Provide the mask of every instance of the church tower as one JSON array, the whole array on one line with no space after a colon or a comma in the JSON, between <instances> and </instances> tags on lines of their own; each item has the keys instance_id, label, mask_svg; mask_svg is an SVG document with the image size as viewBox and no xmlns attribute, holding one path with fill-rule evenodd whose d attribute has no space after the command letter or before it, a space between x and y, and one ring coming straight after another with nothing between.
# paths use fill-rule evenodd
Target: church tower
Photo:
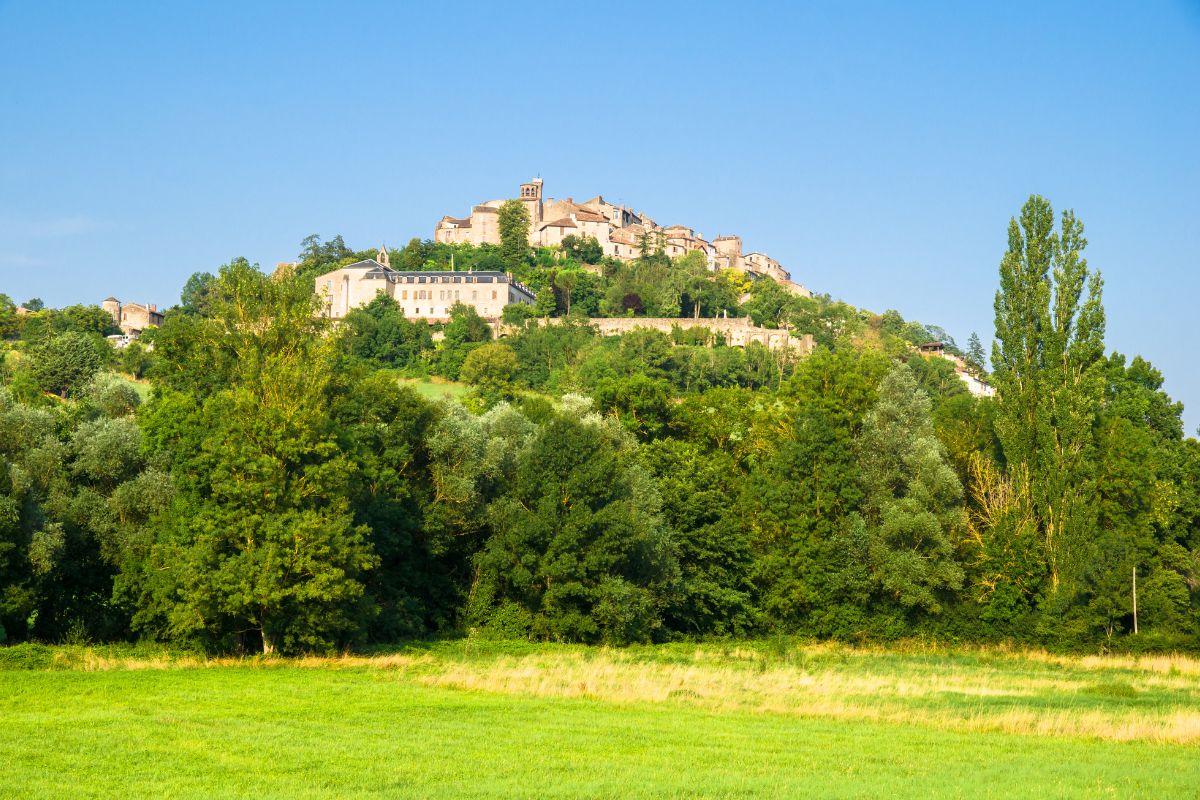
<instances>
[{"instance_id":1,"label":"church tower","mask_svg":"<svg viewBox=\"0 0 1200 800\"><path fill-rule=\"evenodd\" d=\"M519 198L528 210L531 224L531 233L543 220L542 179L538 177L528 183L521 184Z\"/></svg>"},{"instance_id":2,"label":"church tower","mask_svg":"<svg viewBox=\"0 0 1200 800\"><path fill-rule=\"evenodd\" d=\"M390 267L389 255L386 246L382 246L378 252L376 260L378 263L385 267Z\"/></svg>"}]
</instances>

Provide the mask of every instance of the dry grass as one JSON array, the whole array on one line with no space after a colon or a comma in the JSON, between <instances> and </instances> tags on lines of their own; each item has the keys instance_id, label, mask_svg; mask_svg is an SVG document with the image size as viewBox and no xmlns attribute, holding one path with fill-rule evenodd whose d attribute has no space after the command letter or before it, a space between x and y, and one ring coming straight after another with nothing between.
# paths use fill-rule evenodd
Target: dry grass
<instances>
[{"instance_id":1,"label":"dry grass","mask_svg":"<svg viewBox=\"0 0 1200 800\"><path fill-rule=\"evenodd\" d=\"M1187 744L1200 742L1200 684L1188 676L1164 677L1161 669L1131 680L1125 673L1108 684L1096 682L1094 673L1106 667L1102 662L1089 662L1082 675L1047 675L1009 674L1002 670L930 665L929 670L873 671L868 663L855 663L839 668L776 666L753 670L717 666L711 663L684 664L634 663L611 654L591 658L572 655L509 657L444 665L432 673L416 676L424 685L535 696L591 698L618 703L684 703L716 711L746 711L937 726L946 729L1060 736L1084 736L1117 741L1141 740ZM1114 686L1119 696L1171 692L1177 701L1147 709L1121 702L1097 702L1096 688L1102 693Z\"/></svg>"},{"instance_id":2,"label":"dry grass","mask_svg":"<svg viewBox=\"0 0 1200 800\"><path fill-rule=\"evenodd\" d=\"M889 648L855 648L829 643L769 648L761 644L648 647L624 649L487 645L467 641L387 654L295 658L209 658L199 655L92 648L55 648L50 668L87 671L246 668L348 669L390 673L388 679L467 691L542 697L594 699L617 704L680 704L718 712L744 712L923 725L958 731L990 731L1039 736L1091 737L1104 740L1200 744L1200 660L1182 655L1072 657L1045 652L997 648L950 648L918 643Z\"/></svg>"}]
</instances>

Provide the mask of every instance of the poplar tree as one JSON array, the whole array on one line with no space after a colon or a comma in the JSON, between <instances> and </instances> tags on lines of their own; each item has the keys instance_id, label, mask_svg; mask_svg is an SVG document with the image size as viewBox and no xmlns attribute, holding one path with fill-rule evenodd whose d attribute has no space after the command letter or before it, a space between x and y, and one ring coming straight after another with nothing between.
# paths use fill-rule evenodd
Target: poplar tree
<instances>
[{"instance_id":1,"label":"poplar tree","mask_svg":"<svg viewBox=\"0 0 1200 800\"><path fill-rule=\"evenodd\" d=\"M1105 318L1101 301L1102 281L1098 274L1090 274L1082 252L1086 246L1083 223L1070 211L1063 212L1059 231L1054 230L1054 213L1048 200L1035 194L1024 204L1019 219L1010 220L1007 251L1000 265L1000 287L995 300L995 340L992 353L993 379L999 397L995 426L1008 467L1023 467L1015 473L1027 476L1029 497L1043 547L1052 595L1073 569L1094 519L1093 428L1103 395L1102 361Z\"/></svg>"}]
</instances>

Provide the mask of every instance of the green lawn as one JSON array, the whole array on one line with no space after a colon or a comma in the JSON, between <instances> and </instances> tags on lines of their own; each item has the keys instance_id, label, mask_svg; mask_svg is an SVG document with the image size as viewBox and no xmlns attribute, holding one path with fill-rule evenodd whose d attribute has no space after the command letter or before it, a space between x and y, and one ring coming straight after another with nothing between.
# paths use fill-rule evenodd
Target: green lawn
<instances>
[{"instance_id":1,"label":"green lawn","mask_svg":"<svg viewBox=\"0 0 1200 800\"><path fill-rule=\"evenodd\" d=\"M1106 669L1003 657L973 665L953 658L813 651L802 666L742 652L655 650L612 651L554 648L473 653L458 645L368 659L203 665L183 660L74 660L61 671L0 671L0 795L7 797L616 797L1200 797L1200 749L1195 743L977 730L971 717L992 712L1009 715L1020 697L979 693L970 709L937 724L831 717L820 707L773 711L743 705L705 707L705 671L736 685L734 691L775 685L792 674L800 697L851 691L848 676L862 676L888 706L899 692L922 704L922 678L945 672L1001 687L1010 672L1069 681L1077 671L1094 685L1107 686ZM1113 666L1126 679L1145 682L1192 709L1195 673ZM661 699L620 700L619 696L653 696L631 685L605 688L608 669L628 669L626 685L692 675L697 692L667 694ZM1117 712L1137 700L1138 688L1115 692L1084 692L1076 710ZM1165 700L1150 705L1151 713L1179 712ZM816 679L807 690L796 675Z\"/></svg>"},{"instance_id":2,"label":"green lawn","mask_svg":"<svg viewBox=\"0 0 1200 800\"><path fill-rule=\"evenodd\" d=\"M118 378L131 387L137 392L141 401L145 402L149 399L152 389L151 384L145 380L136 380L125 374L116 373Z\"/></svg>"},{"instance_id":3,"label":"green lawn","mask_svg":"<svg viewBox=\"0 0 1200 800\"><path fill-rule=\"evenodd\" d=\"M399 383L412 389L426 399L435 401L444 399L461 400L470 392L471 387L463 383L441 380L402 378Z\"/></svg>"}]
</instances>

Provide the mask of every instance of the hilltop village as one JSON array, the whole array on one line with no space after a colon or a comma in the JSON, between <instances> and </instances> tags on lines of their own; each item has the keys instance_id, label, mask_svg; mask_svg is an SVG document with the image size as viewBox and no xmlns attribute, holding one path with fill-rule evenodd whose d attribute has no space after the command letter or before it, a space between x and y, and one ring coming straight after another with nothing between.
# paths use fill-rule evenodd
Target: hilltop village
<instances>
[{"instance_id":1,"label":"hilltop village","mask_svg":"<svg viewBox=\"0 0 1200 800\"><path fill-rule=\"evenodd\" d=\"M776 260L761 252L742 253L742 239L735 235L716 236L710 243L699 233L684 225L661 226L647 215L624 206L608 203L600 194L579 204L569 197L564 200L543 197L543 182L540 177L520 185L518 199L527 209L530 221L530 245L545 247L561 246L567 236L592 237L597 241L604 255L623 260L634 260L641 254L646 237L659 244L667 256L676 257L695 251L702 253L711 270L730 269L772 278L790 293L811 298L811 291L792 280L790 273ZM469 216L462 218L443 216L435 228L435 240L442 243L500 244L498 214L505 200L489 200L474 206Z\"/></svg>"},{"instance_id":2,"label":"hilltop village","mask_svg":"<svg viewBox=\"0 0 1200 800\"><path fill-rule=\"evenodd\" d=\"M762 314L744 313L755 304L775 306L805 302L826 303L796 281L778 261L761 252L743 253L740 236L718 236L710 242L685 225L661 226L646 214L597 196L581 203L544 197L541 178L520 185L517 198L480 202L466 218L442 217L435 226L433 244L451 248L449 265L432 260L415 269L393 267L393 255L383 246L371 257L361 258L315 276L314 283L329 318L338 322L382 294L397 302L407 319L421 319L439 326L449 322L455 305L468 306L502 338L511 324L540 319L548 324L559 320L575 295L577 310L589 288L563 257L583 243L592 243L592 262L579 265L589 280L607 278L610 285L623 282L622 273L650 272L641 283L674 284L690 268L668 314L654 312L655 305L642 292L610 289L608 295L588 309L589 323L607 337L642 327L667 333L694 330L741 348L757 342L772 351L788 350L801 357L812 352L818 344L811 331L795 330L785 319L766 326ZM505 204L519 203L526 215L524 252L539 252L550 261L527 273L528 285L513 271L521 266L500 260L460 266L453 260L462 246L473 252L503 248L501 216ZM916 355L948 359L972 395L989 396L992 390L960 355L946 352L943 343L934 341L912 346ZM549 294L548 306L538 309L539 289ZM415 241L409 245L402 259L406 265L413 263L408 251L421 245ZM782 292L789 300L766 300L774 292ZM656 263L668 267L653 273Z\"/></svg>"}]
</instances>

